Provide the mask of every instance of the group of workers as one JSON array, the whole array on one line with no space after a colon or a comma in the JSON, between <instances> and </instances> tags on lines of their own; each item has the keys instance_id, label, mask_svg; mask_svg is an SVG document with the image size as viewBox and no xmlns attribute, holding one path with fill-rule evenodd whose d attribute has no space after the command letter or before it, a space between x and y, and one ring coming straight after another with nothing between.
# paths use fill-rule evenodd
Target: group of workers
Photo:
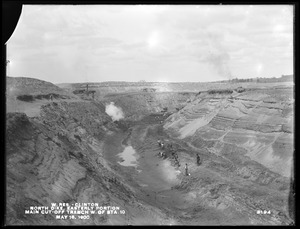
<instances>
[{"instance_id":1,"label":"group of workers","mask_svg":"<svg viewBox=\"0 0 300 229\"><path fill-rule=\"evenodd\" d=\"M172 145L173 144L167 144L167 146L166 147L169 152L171 152L172 155L175 160L175 166L176 164L179 168L180 167L180 163L179 160L178 155L175 151ZM157 141L159 146L162 150L166 149L165 148L165 143L163 141L159 140ZM164 159L168 158L165 152L165 151L160 151L158 155ZM198 166L201 165L201 161L200 156L198 153L196 157L197 164ZM188 165L186 162L185 167L185 175L188 176L191 174L188 171Z\"/></svg>"},{"instance_id":2,"label":"group of workers","mask_svg":"<svg viewBox=\"0 0 300 229\"><path fill-rule=\"evenodd\" d=\"M158 120L162 125L163 121L164 120L159 120L161 119L157 116L156 115L155 120Z\"/></svg>"},{"instance_id":3,"label":"group of workers","mask_svg":"<svg viewBox=\"0 0 300 229\"><path fill-rule=\"evenodd\" d=\"M190 173L188 171L188 165L186 162L185 167L185 174L186 176L190 176ZM197 155L197 165L199 166L201 163L200 157L198 153Z\"/></svg>"}]
</instances>

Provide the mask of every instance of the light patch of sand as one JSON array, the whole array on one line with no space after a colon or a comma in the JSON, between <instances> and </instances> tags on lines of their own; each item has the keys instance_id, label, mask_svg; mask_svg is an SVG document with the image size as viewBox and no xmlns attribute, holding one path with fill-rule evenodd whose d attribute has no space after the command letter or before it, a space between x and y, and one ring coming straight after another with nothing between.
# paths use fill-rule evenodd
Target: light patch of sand
<instances>
[{"instance_id":1,"label":"light patch of sand","mask_svg":"<svg viewBox=\"0 0 300 229\"><path fill-rule=\"evenodd\" d=\"M174 128L174 129L179 128L185 124L185 122L182 117L177 117L179 118L175 121L172 121L168 123L167 122L164 126L165 129Z\"/></svg>"},{"instance_id":2,"label":"light patch of sand","mask_svg":"<svg viewBox=\"0 0 300 229\"><path fill-rule=\"evenodd\" d=\"M292 156L291 158L287 160L283 160L280 156L277 156L273 154L273 150L272 146L270 146L264 151L264 155L261 162L263 164L267 167L273 171L278 173L284 176L289 177L291 172L292 164L293 160Z\"/></svg>"},{"instance_id":3,"label":"light patch of sand","mask_svg":"<svg viewBox=\"0 0 300 229\"><path fill-rule=\"evenodd\" d=\"M272 163L273 165L276 161L280 161L280 157L279 156L275 156L273 153L273 151L272 146L270 146L268 147L262 151L260 153L260 159L261 163L267 166L268 167L272 167Z\"/></svg>"},{"instance_id":4,"label":"light patch of sand","mask_svg":"<svg viewBox=\"0 0 300 229\"><path fill-rule=\"evenodd\" d=\"M186 137L194 134L199 128L208 124L215 116L218 112L218 110L215 110L206 116L196 119L190 122L182 128L181 127L180 132L179 130L181 136L179 137L182 139Z\"/></svg>"},{"instance_id":5,"label":"light patch of sand","mask_svg":"<svg viewBox=\"0 0 300 229\"><path fill-rule=\"evenodd\" d=\"M270 116L264 114L260 114L259 116L258 114L258 118L256 123L258 124L262 124L262 123L266 122L266 121Z\"/></svg>"},{"instance_id":6,"label":"light patch of sand","mask_svg":"<svg viewBox=\"0 0 300 229\"><path fill-rule=\"evenodd\" d=\"M161 168L164 179L165 180L173 185L178 184L179 184L180 181L179 180L176 176L180 174L180 171L176 170L173 166L172 167L170 161L166 160L164 160L161 165L160 170Z\"/></svg>"},{"instance_id":7,"label":"light patch of sand","mask_svg":"<svg viewBox=\"0 0 300 229\"><path fill-rule=\"evenodd\" d=\"M246 149L245 145L247 144L248 151L247 156L248 156L253 160L265 166L271 170L271 171L276 172L284 176L289 177L290 175L292 162L292 158L286 161L282 159L278 156L274 155L273 150L272 144L267 145L263 143L256 141L253 138L243 145Z\"/></svg>"},{"instance_id":8,"label":"light patch of sand","mask_svg":"<svg viewBox=\"0 0 300 229\"><path fill-rule=\"evenodd\" d=\"M192 135L201 127L206 125L211 121L204 118L199 118L194 120L182 128L180 130L180 134L181 134L180 138L182 139L188 136Z\"/></svg>"},{"instance_id":9,"label":"light patch of sand","mask_svg":"<svg viewBox=\"0 0 300 229\"><path fill-rule=\"evenodd\" d=\"M194 190L194 192L189 192L187 198L190 200L195 200L197 198L197 194Z\"/></svg>"},{"instance_id":10,"label":"light patch of sand","mask_svg":"<svg viewBox=\"0 0 300 229\"><path fill-rule=\"evenodd\" d=\"M256 137L254 135L253 137L249 139L246 143L243 144L244 147L250 149L254 148L256 146L257 142L254 138Z\"/></svg>"},{"instance_id":11,"label":"light patch of sand","mask_svg":"<svg viewBox=\"0 0 300 229\"><path fill-rule=\"evenodd\" d=\"M248 100L258 101L262 101L264 98L268 97L268 95L260 93L253 93L249 94L245 94L240 96L238 96L238 98Z\"/></svg>"},{"instance_id":12,"label":"light patch of sand","mask_svg":"<svg viewBox=\"0 0 300 229\"><path fill-rule=\"evenodd\" d=\"M227 108L220 112L219 115L229 117L233 119L236 119L242 117L240 116L245 116L245 113L241 112L239 108L235 106L234 106Z\"/></svg>"},{"instance_id":13,"label":"light patch of sand","mask_svg":"<svg viewBox=\"0 0 300 229\"><path fill-rule=\"evenodd\" d=\"M248 114L249 112L248 108L245 106L243 102L237 100L235 101L234 102L232 106L238 109L241 115Z\"/></svg>"},{"instance_id":14,"label":"light patch of sand","mask_svg":"<svg viewBox=\"0 0 300 229\"><path fill-rule=\"evenodd\" d=\"M148 187L149 185L141 183L138 184L142 187Z\"/></svg>"}]
</instances>

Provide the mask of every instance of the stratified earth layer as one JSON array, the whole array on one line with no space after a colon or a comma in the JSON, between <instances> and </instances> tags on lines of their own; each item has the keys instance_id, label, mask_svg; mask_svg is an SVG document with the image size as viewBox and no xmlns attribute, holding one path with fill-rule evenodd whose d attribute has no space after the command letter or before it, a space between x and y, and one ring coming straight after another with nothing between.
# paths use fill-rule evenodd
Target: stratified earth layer
<instances>
[{"instance_id":1,"label":"stratified earth layer","mask_svg":"<svg viewBox=\"0 0 300 229\"><path fill-rule=\"evenodd\" d=\"M70 92L73 86L62 89L50 83L26 78L7 79L6 146L6 225L221 225L288 225L294 222L294 201L293 194L294 112L293 87L286 85L267 85L263 88L254 84L248 85L241 93L233 89L234 85L222 85L227 90L212 90L214 84L210 84L210 90L200 90L196 93L194 87L189 93L185 84L185 92L171 91L155 92L151 90L131 91L102 94L95 89L96 95L93 99L89 94L75 95ZM88 219L58 219L56 214L25 214L25 210L33 206L51 206L51 203L96 203L100 206L119 206L126 214L91 214ZM124 118L114 121L106 112L106 106L112 102L123 111ZM136 160L126 164L126 156L120 156L123 152ZM165 143L164 150L156 143L159 139ZM200 166L196 162L197 153L201 159ZM51 93L55 95L53 102L48 98ZM166 157L160 157L158 152L164 152ZM185 164L190 175L186 175Z\"/></svg>"}]
</instances>

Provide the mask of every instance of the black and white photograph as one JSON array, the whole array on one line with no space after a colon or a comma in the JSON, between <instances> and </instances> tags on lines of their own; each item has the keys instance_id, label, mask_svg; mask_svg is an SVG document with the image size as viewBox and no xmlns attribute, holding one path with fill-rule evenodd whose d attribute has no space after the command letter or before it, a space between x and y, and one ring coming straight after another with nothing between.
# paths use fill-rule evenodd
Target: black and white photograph
<instances>
[{"instance_id":1,"label":"black and white photograph","mask_svg":"<svg viewBox=\"0 0 300 229\"><path fill-rule=\"evenodd\" d=\"M5 44L5 174L5 226L45 225L50 226L154 225L213 226L262 226L295 225L295 174L294 170L295 76L294 38L295 4L78 4L69 4L22 4L16 25Z\"/></svg>"}]
</instances>

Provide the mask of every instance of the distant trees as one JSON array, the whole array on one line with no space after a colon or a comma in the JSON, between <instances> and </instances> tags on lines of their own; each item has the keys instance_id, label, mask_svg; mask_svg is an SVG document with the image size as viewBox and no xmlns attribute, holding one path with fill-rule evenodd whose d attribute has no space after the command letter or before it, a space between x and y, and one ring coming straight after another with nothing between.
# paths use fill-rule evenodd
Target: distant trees
<instances>
[{"instance_id":1,"label":"distant trees","mask_svg":"<svg viewBox=\"0 0 300 229\"><path fill-rule=\"evenodd\" d=\"M283 75L279 78L273 77L268 78L264 77L249 78L243 79L238 79L237 77L232 79L219 81L217 82L226 83L236 83L251 82L264 83L281 82L292 82L294 80L294 76L292 75Z\"/></svg>"},{"instance_id":2,"label":"distant trees","mask_svg":"<svg viewBox=\"0 0 300 229\"><path fill-rule=\"evenodd\" d=\"M233 83L246 82L253 82L253 78L241 79L236 78L234 79L229 80L229 82Z\"/></svg>"}]
</instances>

